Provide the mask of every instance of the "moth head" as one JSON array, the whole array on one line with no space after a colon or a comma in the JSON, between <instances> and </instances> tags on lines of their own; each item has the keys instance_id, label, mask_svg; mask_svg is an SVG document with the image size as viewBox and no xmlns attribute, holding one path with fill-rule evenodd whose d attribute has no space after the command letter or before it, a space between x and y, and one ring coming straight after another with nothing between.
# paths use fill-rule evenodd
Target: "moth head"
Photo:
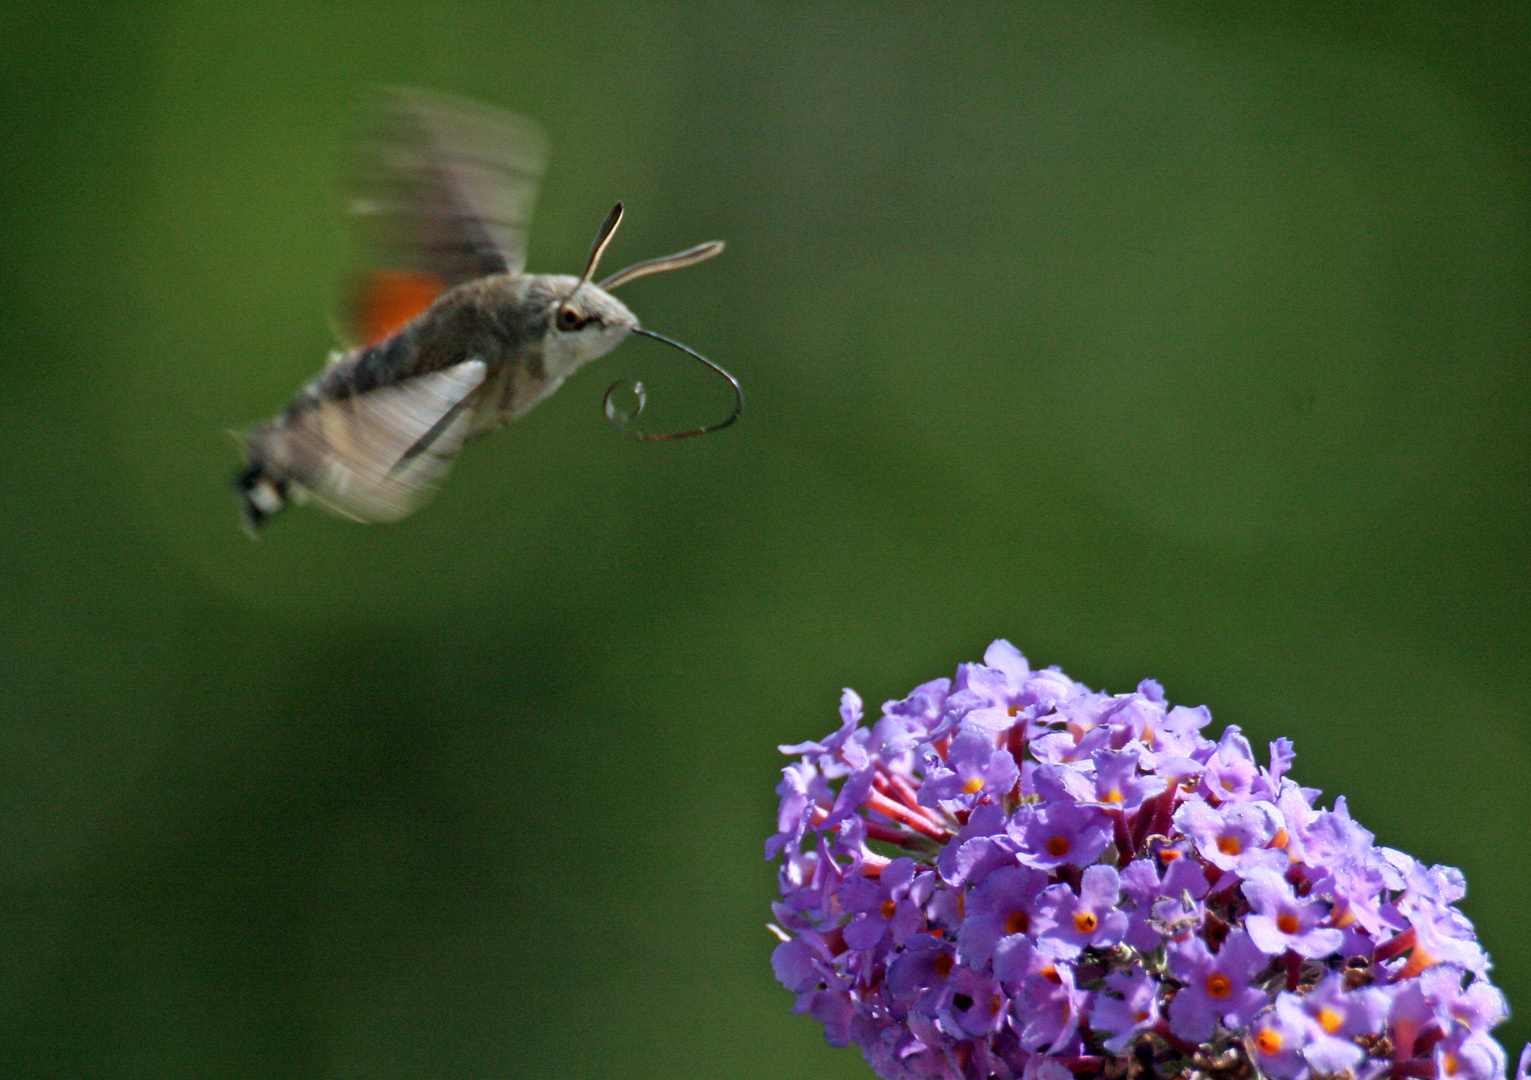
<instances>
[{"instance_id":1,"label":"moth head","mask_svg":"<svg viewBox=\"0 0 1531 1080\"><path fill-rule=\"evenodd\" d=\"M623 380L609 386L603 403L609 419L635 438L646 441L669 441L706 434L732 424L743 410L743 396L736 379L725 370L687 346L639 326L636 317L610 293L620 285L648 275L693 265L723 252L722 241L709 241L684 251L634 264L597 283L591 284L597 266L623 216L623 205L618 202L606 217L595 238L584 272L574 283L553 305L548 332L550 348L544 353L572 367L608 352L630 333L637 333L660 341L691 356L729 381L736 397L734 409L723 422L665 435L630 430L626 424L644 408L642 383L631 385L639 400L638 409L625 418L613 403L613 394Z\"/></svg>"},{"instance_id":2,"label":"moth head","mask_svg":"<svg viewBox=\"0 0 1531 1080\"><path fill-rule=\"evenodd\" d=\"M617 347L638 325L638 320L626 306L601 288L566 275L543 275L533 287L532 303L543 305L545 317L544 355L550 360L552 369L570 370L606 354Z\"/></svg>"},{"instance_id":3,"label":"moth head","mask_svg":"<svg viewBox=\"0 0 1531 1080\"><path fill-rule=\"evenodd\" d=\"M638 326L637 318L609 293L619 286L643 276L691 265L712 257L723 250L723 242L709 242L676 254L648 260L628 267L594 285L592 280L602 257L623 217L623 204L617 203L608 214L598 231L583 273L564 294L554 306L550 323L550 334L566 336L583 335L604 340L616 331L615 340L600 352L607 351Z\"/></svg>"}]
</instances>

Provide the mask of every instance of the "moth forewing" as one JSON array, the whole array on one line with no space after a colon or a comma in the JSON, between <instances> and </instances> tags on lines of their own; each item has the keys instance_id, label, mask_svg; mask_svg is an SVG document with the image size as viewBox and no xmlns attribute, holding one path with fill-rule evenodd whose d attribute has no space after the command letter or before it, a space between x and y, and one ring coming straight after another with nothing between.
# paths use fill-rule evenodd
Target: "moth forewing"
<instances>
[{"instance_id":1,"label":"moth forewing","mask_svg":"<svg viewBox=\"0 0 1531 1080\"><path fill-rule=\"evenodd\" d=\"M432 373L340 401L324 402L317 411L323 432L310 491L318 503L346 517L367 523L400 520L423 503L444 477L472 425L472 410L461 407L484 381L486 365L476 358L441 372ZM426 445L420 441L445 419L447 423Z\"/></svg>"},{"instance_id":2,"label":"moth forewing","mask_svg":"<svg viewBox=\"0 0 1531 1080\"><path fill-rule=\"evenodd\" d=\"M283 490L296 487L333 513L362 522L398 521L424 502L445 474L473 424L472 410L459 408L485 380L486 364L476 358L452 367L365 392L333 397L301 396L281 419L259 429L250 439L251 456L263 463L265 473L282 476ZM453 417L428 445L406 461L406 453L447 416Z\"/></svg>"}]
</instances>

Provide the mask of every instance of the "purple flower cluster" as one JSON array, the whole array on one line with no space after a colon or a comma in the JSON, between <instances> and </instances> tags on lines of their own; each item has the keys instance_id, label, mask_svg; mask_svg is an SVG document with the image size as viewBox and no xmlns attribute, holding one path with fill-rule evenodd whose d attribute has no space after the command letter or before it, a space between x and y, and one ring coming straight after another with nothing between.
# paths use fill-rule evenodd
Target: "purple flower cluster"
<instances>
[{"instance_id":1,"label":"purple flower cluster","mask_svg":"<svg viewBox=\"0 0 1531 1080\"><path fill-rule=\"evenodd\" d=\"M855 1042L882 1077L1051 1080L1148 1074L1298 1080L1316 1077L1500 1080L1506 1054L1489 1033L1509 1012L1469 922L1454 905L1466 892L1461 873L1375 844L1338 798L1330 810L1286 776L1295 756L1289 740L1277 739L1263 768L1236 726L1214 743L1201 735L1211 713L1169 704L1153 680L1122 696L1093 692L1053 668L1036 672L1009 642L996 641L976 664L884 705L880 720L863 727L861 700L845 690L839 730L821 741L781 748L800 759L783 770L777 834L766 843L766 858L780 857L774 972L835 1046ZM1518 1075L1528 1080L1529 1046Z\"/></svg>"}]
</instances>

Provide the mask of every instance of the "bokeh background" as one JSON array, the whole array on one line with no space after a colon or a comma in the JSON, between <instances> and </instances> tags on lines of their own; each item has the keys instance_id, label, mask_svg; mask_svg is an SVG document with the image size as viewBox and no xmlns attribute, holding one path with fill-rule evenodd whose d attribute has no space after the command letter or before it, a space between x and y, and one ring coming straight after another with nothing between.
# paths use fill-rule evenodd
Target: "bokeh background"
<instances>
[{"instance_id":1,"label":"bokeh background","mask_svg":"<svg viewBox=\"0 0 1531 1080\"><path fill-rule=\"evenodd\" d=\"M1126 691L1147 675L1255 739L1295 738L1298 779L1348 799L1381 842L1467 871L1474 918L1517 1015L1500 1034L1514 1053L1531 1033L1528 614L1531 291L1531 7L1466 3L550 4L440 2L75 4L9 0L0 29L0 1076L65 1078L869 1077L855 1050L832 1051L769 976L774 745L828 732L842 685L877 703L975 658L997 636L1093 685ZM651 447L619 438L598 414L608 380L643 373L674 422L709 418L727 403L704 375L636 340L573 381L519 425L469 448L439 499L402 525L369 528L293 511L251 545L226 483L239 457L226 432L277 411L331 348L332 299L351 257L337 207L354 106L373 82L451 90L540 118L555 144L531 246L532 269L575 272L608 205L628 202L611 267L721 236L725 258L624 290L639 315L733 367L749 394L745 421L713 439Z\"/></svg>"}]
</instances>

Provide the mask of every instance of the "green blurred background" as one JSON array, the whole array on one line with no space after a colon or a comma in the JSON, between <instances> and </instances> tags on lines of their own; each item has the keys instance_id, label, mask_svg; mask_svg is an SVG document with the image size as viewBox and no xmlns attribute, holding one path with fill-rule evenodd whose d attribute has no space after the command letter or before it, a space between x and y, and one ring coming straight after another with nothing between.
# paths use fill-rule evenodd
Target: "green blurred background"
<instances>
[{"instance_id":1,"label":"green blurred background","mask_svg":"<svg viewBox=\"0 0 1531 1080\"><path fill-rule=\"evenodd\" d=\"M1519 3L887 5L367 3L60 5L12 1L0 10L0 541L5 577L0 635L0 1074L6 1077L819 1078L870 1076L854 1050L831 1051L768 972L775 745L830 731L842 685L877 703L975 658L997 636L1093 685L1125 691L1146 675L1265 741L1294 737L1299 780L1348 798L1381 843L1466 870L1474 918L1517 1015L1499 1034L1515 1053L1531 1032L1528 615L1531 286L1531 8ZM721 236L725 258L624 291L639 316L734 368L750 402L742 424L711 439L652 447L618 438L598 415L607 380L652 370L654 400L693 420L723 407L707 378L635 340L516 425L470 448L438 500L404 524L369 528L293 511L254 546L238 531L228 430L276 412L331 348L331 302L350 256L338 213L340 162L364 86L381 81L450 90L539 117L555 143L530 252L533 270L576 271L609 204L629 205L611 267Z\"/></svg>"}]
</instances>

